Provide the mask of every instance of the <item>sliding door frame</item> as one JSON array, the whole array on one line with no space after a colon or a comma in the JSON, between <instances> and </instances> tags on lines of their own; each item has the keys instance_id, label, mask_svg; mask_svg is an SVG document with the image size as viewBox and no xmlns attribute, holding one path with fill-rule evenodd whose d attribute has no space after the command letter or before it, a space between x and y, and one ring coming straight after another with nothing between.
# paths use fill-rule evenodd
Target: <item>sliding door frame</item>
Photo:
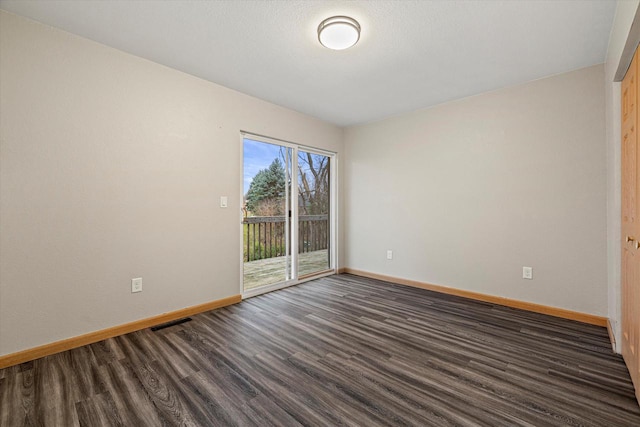
<instances>
[{"instance_id":1,"label":"sliding door frame","mask_svg":"<svg viewBox=\"0 0 640 427\"><path fill-rule=\"evenodd\" d=\"M268 137L250 132L240 131L240 204L244 199L244 142L245 138L269 144L282 146L292 150L291 161L291 189L287 195L287 202L291 210L290 227L286 227L288 233L290 228L291 236L286 236L290 247L289 261L290 267L285 281L244 291L244 267L243 230L242 223L244 219L242 207L239 209L240 223L239 233L240 285L240 293L243 299L258 295L275 290L281 289L321 277L336 274L337 268L337 153L331 151L303 145L275 138ZM302 151L329 157L329 170L330 188L329 201L330 205L329 216L330 240L328 249L329 253L329 270L307 276L302 279L298 279L298 247L299 231L298 208L298 151Z\"/></svg>"}]
</instances>

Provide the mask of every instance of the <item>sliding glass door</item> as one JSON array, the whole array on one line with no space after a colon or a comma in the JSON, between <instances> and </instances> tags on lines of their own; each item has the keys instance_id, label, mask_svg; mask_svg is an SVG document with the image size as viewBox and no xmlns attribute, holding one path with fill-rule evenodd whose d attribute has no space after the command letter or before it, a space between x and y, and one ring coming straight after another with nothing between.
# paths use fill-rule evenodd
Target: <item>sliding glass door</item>
<instances>
[{"instance_id":1,"label":"sliding glass door","mask_svg":"<svg viewBox=\"0 0 640 427\"><path fill-rule=\"evenodd\" d=\"M243 198L242 221L242 261L243 294L250 295L295 283L300 279L331 272L333 267L331 246L334 227L332 221L332 164L333 154L288 143L247 134L243 136Z\"/></svg>"},{"instance_id":2,"label":"sliding glass door","mask_svg":"<svg viewBox=\"0 0 640 427\"><path fill-rule=\"evenodd\" d=\"M243 217L243 282L245 291L288 281L292 278L291 269L292 262L291 251L291 194L292 148L248 138L243 138L243 176L244 194Z\"/></svg>"}]
</instances>

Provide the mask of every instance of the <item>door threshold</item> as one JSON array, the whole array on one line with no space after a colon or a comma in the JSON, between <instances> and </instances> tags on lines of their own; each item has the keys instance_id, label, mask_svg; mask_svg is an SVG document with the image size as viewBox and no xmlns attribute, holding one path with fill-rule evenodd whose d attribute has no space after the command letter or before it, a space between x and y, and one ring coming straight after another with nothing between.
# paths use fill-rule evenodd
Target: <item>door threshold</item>
<instances>
[{"instance_id":1,"label":"door threshold","mask_svg":"<svg viewBox=\"0 0 640 427\"><path fill-rule=\"evenodd\" d=\"M251 289L247 291L242 293L242 300L249 298L260 295L270 292L283 289L292 286L297 285L309 281L328 276L336 274L336 269L331 269L309 275L304 276L295 281L291 281L283 282L271 285L268 285L257 288Z\"/></svg>"},{"instance_id":2,"label":"door threshold","mask_svg":"<svg viewBox=\"0 0 640 427\"><path fill-rule=\"evenodd\" d=\"M309 278L323 277L329 274L335 274L335 269L327 269L325 270L324 270L308 274L300 276L299 277L299 281L302 280L311 279Z\"/></svg>"}]
</instances>

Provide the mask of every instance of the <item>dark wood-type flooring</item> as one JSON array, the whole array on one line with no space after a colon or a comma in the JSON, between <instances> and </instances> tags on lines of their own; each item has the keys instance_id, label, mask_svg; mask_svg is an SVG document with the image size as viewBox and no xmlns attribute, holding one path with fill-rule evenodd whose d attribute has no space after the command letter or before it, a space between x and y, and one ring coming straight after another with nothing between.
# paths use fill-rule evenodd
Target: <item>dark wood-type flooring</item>
<instances>
[{"instance_id":1,"label":"dark wood-type flooring","mask_svg":"<svg viewBox=\"0 0 640 427\"><path fill-rule=\"evenodd\" d=\"M193 321L154 332L148 329L12 367L0 371L0 426L43 425L54 426L275 425L348 425L371 426L381 425L592 426L640 426L640 411L622 358L613 354L604 328L348 275L333 276L246 300L240 304L194 316Z\"/></svg>"}]
</instances>

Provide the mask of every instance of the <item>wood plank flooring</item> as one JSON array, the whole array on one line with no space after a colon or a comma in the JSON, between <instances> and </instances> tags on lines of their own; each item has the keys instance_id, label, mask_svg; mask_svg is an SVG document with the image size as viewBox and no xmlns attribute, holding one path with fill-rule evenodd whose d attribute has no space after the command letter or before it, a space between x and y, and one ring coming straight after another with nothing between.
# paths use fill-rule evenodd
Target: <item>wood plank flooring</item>
<instances>
[{"instance_id":1,"label":"wood plank flooring","mask_svg":"<svg viewBox=\"0 0 640 427\"><path fill-rule=\"evenodd\" d=\"M287 257L282 256L248 262L244 262L243 267L243 271L244 279L243 283L245 291L259 287L286 281L286 275ZM328 250L324 249L311 252L302 253L298 254L298 275L302 276L324 271L329 269L329 259Z\"/></svg>"},{"instance_id":2,"label":"wood plank flooring","mask_svg":"<svg viewBox=\"0 0 640 427\"><path fill-rule=\"evenodd\" d=\"M628 373L620 356L613 354L604 328L348 275L332 276L257 297L229 307L194 316L192 321L154 332L144 330L12 367L0 371L0 426L111 426L219 425L294 426L302 425L539 426L640 426L640 410L634 396Z\"/></svg>"}]
</instances>

